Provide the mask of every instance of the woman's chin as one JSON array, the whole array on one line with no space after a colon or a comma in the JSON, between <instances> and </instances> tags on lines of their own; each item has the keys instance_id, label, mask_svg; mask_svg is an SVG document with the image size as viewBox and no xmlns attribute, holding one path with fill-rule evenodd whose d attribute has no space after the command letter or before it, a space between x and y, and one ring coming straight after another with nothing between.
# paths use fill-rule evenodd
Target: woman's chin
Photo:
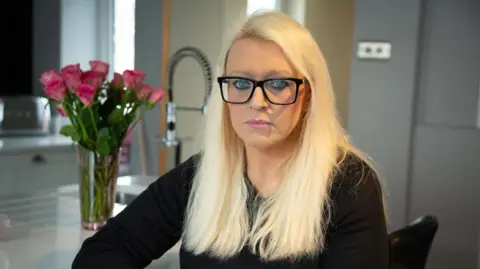
<instances>
[{"instance_id":1,"label":"woman's chin","mask_svg":"<svg viewBox=\"0 0 480 269\"><path fill-rule=\"evenodd\" d=\"M279 141L278 140L271 137L268 137L260 135L253 134L249 134L247 138L243 140L246 147L250 147L258 149L268 149L273 147L279 143Z\"/></svg>"}]
</instances>

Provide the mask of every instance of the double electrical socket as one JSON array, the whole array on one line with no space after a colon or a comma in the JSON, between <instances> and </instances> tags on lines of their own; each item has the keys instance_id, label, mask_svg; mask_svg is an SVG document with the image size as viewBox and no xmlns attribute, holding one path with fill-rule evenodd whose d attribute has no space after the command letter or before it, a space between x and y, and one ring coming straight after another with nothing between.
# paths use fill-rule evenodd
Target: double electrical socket
<instances>
[{"instance_id":1,"label":"double electrical socket","mask_svg":"<svg viewBox=\"0 0 480 269\"><path fill-rule=\"evenodd\" d=\"M391 43L387 42L358 42L357 45L357 57L360 59L386 60L391 58L391 52L392 48Z\"/></svg>"}]
</instances>

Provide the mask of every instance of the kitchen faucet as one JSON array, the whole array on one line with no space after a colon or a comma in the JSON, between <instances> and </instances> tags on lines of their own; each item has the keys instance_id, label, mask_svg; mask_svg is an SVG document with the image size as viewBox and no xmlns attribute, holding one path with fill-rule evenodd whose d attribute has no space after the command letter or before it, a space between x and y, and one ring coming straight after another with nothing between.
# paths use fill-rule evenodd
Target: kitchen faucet
<instances>
[{"instance_id":1,"label":"kitchen faucet","mask_svg":"<svg viewBox=\"0 0 480 269\"><path fill-rule=\"evenodd\" d=\"M193 47L183 47L174 53L169 60L167 68L167 77L168 75L167 88L168 100L166 110L166 122L167 126L165 134L162 140L163 143L167 148L172 147L176 147L175 166L181 163L181 139L178 138L176 132L176 111L197 111L205 114L207 107L206 105L212 89L212 71L211 66L205 54L200 49ZM173 90L174 84L174 76L177 65L182 59L192 57L199 63L203 73L205 81L204 90L205 88L204 102L201 107L191 107L177 106L174 100Z\"/></svg>"}]
</instances>

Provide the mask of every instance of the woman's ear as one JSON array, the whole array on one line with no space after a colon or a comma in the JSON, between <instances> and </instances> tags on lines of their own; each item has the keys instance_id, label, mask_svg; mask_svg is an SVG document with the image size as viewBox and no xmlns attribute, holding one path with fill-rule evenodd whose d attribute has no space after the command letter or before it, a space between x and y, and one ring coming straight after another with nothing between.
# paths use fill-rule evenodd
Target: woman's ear
<instances>
[{"instance_id":1,"label":"woman's ear","mask_svg":"<svg viewBox=\"0 0 480 269\"><path fill-rule=\"evenodd\" d=\"M302 116L304 116L307 112L310 106L311 98L312 96L310 84L307 82L302 85L303 89L302 90L304 97L303 96L302 107Z\"/></svg>"}]
</instances>

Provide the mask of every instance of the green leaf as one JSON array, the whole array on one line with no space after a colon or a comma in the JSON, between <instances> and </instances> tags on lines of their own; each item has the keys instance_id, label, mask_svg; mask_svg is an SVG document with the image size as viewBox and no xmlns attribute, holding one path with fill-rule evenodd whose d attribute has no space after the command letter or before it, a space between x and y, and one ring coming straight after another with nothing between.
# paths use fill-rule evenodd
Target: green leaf
<instances>
[{"instance_id":1,"label":"green leaf","mask_svg":"<svg viewBox=\"0 0 480 269\"><path fill-rule=\"evenodd\" d=\"M110 146L108 142L108 138L100 138L97 140L96 147L98 152L102 155L106 156L110 154Z\"/></svg>"},{"instance_id":2,"label":"green leaf","mask_svg":"<svg viewBox=\"0 0 480 269\"><path fill-rule=\"evenodd\" d=\"M99 118L99 116L96 110L97 107L93 107L93 105L91 108L87 107L82 108L81 115L82 120L85 126L88 126L92 128L93 130L93 125L98 126Z\"/></svg>"},{"instance_id":3,"label":"green leaf","mask_svg":"<svg viewBox=\"0 0 480 269\"><path fill-rule=\"evenodd\" d=\"M121 123L124 120L123 109L114 109L109 115L107 119L108 124L113 125Z\"/></svg>"},{"instance_id":4,"label":"green leaf","mask_svg":"<svg viewBox=\"0 0 480 269\"><path fill-rule=\"evenodd\" d=\"M76 130L73 125L64 125L60 131L60 134L65 135L63 136L71 137L73 141L80 141L80 136Z\"/></svg>"},{"instance_id":5,"label":"green leaf","mask_svg":"<svg viewBox=\"0 0 480 269\"><path fill-rule=\"evenodd\" d=\"M102 128L99 132L96 143L96 147L98 152L103 155L109 155L111 150L109 141L111 138L110 134L110 130L107 128Z\"/></svg>"},{"instance_id":6,"label":"green leaf","mask_svg":"<svg viewBox=\"0 0 480 269\"><path fill-rule=\"evenodd\" d=\"M110 130L107 128L103 128L99 130L98 136L101 137L109 137L110 135Z\"/></svg>"}]
</instances>

